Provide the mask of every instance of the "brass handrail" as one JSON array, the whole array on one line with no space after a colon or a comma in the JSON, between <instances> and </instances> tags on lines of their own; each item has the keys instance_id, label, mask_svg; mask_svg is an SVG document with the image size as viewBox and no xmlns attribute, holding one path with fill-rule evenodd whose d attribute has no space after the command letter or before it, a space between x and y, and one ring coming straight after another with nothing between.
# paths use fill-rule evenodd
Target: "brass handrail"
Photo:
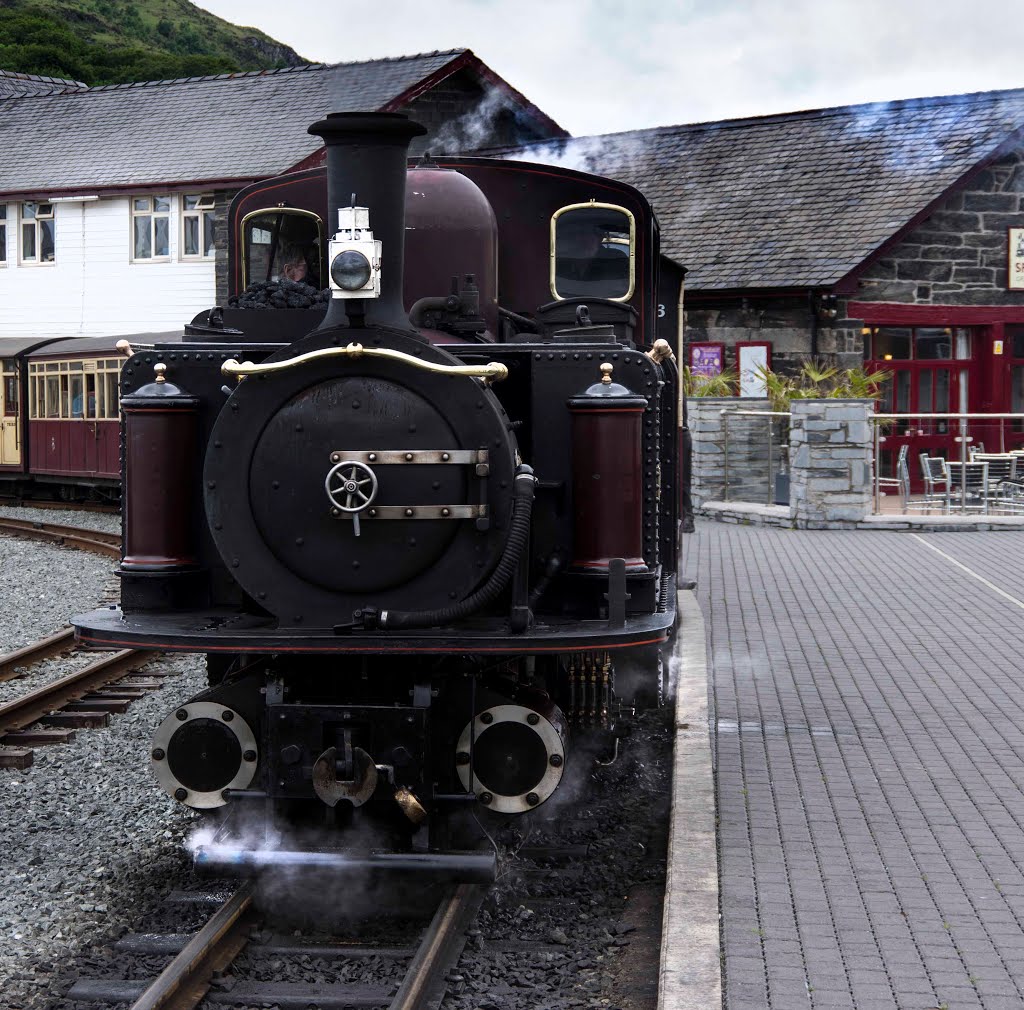
<instances>
[{"instance_id":1,"label":"brass handrail","mask_svg":"<svg viewBox=\"0 0 1024 1010\"><path fill-rule=\"evenodd\" d=\"M349 358L372 357L388 359L406 364L419 369L437 374L475 377L484 379L487 383L504 380L508 375L508 367L502 363L492 362L482 365L466 365L452 366L428 362L396 350L381 348L364 348L360 343L351 343L345 347L336 347L319 349L283 361L265 364L255 364L251 361L241 362L231 358L221 365L222 374L243 378L250 375L269 374L293 368L310 361L335 357Z\"/></svg>"}]
</instances>

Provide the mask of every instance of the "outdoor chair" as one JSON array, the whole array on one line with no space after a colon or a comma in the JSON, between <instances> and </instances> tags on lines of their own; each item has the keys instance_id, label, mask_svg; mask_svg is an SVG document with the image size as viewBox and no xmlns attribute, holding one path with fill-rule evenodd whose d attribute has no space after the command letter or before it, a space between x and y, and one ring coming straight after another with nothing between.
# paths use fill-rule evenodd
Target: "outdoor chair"
<instances>
[{"instance_id":1,"label":"outdoor chair","mask_svg":"<svg viewBox=\"0 0 1024 1010\"><path fill-rule=\"evenodd\" d=\"M1024 475L1024 467L1019 463L1017 455L1010 453L975 453L972 458L972 462L984 462L988 464L988 489L990 506L998 510L1012 513L1024 511L1024 480L1018 479L1017 472L1019 468Z\"/></svg>"},{"instance_id":2,"label":"outdoor chair","mask_svg":"<svg viewBox=\"0 0 1024 1010\"><path fill-rule=\"evenodd\" d=\"M976 511L987 514L989 510L990 499L989 480L989 464L985 462L977 462L943 461L948 477L948 494L952 503L962 512Z\"/></svg>"},{"instance_id":3,"label":"outdoor chair","mask_svg":"<svg viewBox=\"0 0 1024 1010\"><path fill-rule=\"evenodd\" d=\"M945 460L940 457L930 457L926 452L919 455L925 488L924 497L917 506L929 512L934 508L941 506L945 514L949 514L951 502L950 497L950 484L949 475L945 468Z\"/></svg>"},{"instance_id":4,"label":"outdoor chair","mask_svg":"<svg viewBox=\"0 0 1024 1010\"><path fill-rule=\"evenodd\" d=\"M899 496L904 514L907 509L907 500L909 496L909 478L905 481L901 470L901 466L906 470L906 459L908 451L908 445L902 445L899 450L896 465L896 477L879 476L876 481L882 497L886 497L889 492L885 489L894 489ZM878 465L879 460L874 460L874 466Z\"/></svg>"}]
</instances>

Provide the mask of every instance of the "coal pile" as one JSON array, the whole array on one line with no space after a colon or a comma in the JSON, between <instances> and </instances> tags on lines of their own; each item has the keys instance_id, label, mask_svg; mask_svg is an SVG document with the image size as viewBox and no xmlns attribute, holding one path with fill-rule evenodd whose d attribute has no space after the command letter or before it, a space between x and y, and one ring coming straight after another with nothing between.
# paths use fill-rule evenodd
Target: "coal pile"
<instances>
[{"instance_id":1,"label":"coal pile","mask_svg":"<svg viewBox=\"0 0 1024 1010\"><path fill-rule=\"evenodd\" d=\"M283 279L278 281L256 282L249 285L241 295L231 297L228 301L229 307L235 308L265 310L270 309L309 309L327 306L330 300L330 288L320 290L309 284Z\"/></svg>"}]
</instances>

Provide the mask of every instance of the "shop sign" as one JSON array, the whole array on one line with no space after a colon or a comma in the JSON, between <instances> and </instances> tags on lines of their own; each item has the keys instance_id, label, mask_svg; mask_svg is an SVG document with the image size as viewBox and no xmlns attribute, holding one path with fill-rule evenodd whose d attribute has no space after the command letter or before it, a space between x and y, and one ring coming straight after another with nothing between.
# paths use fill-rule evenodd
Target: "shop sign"
<instances>
[{"instance_id":1,"label":"shop sign","mask_svg":"<svg viewBox=\"0 0 1024 1010\"><path fill-rule=\"evenodd\" d=\"M771 369L771 342L737 342L737 358L740 381L740 396L764 398L768 393L762 372Z\"/></svg>"},{"instance_id":2,"label":"shop sign","mask_svg":"<svg viewBox=\"0 0 1024 1010\"><path fill-rule=\"evenodd\" d=\"M703 342L690 344L690 369L692 374L708 377L716 376L722 373L724 368L725 345L721 343L714 343Z\"/></svg>"},{"instance_id":3,"label":"shop sign","mask_svg":"<svg viewBox=\"0 0 1024 1010\"><path fill-rule=\"evenodd\" d=\"M1007 286L1009 290L1024 290L1024 228L1008 228L1008 281Z\"/></svg>"}]
</instances>

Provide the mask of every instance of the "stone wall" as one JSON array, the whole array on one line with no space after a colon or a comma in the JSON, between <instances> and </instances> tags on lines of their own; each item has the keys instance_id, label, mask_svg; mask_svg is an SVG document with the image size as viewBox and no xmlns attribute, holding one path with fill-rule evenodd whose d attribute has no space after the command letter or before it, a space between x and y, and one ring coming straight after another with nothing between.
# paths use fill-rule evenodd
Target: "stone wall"
<instances>
[{"instance_id":1,"label":"stone wall","mask_svg":"<svg viewBox=\"0 0 1024 1010\"><path fill-rule=\"evenodd\" d=\"M863 344L860 320L830 319L819 299L810 299L805 295L787 297L692 300L686 310L685 343L713 341L726 343L726 364L736 367L735 343L739 341L769 341L772 346L772 369L783 374L794 374L811 353L813 324L817 323L817 358L842 368L863 366ZM836 302L837 314L843 311L843 302Z\"/></svg>"},{"instance_id":2,"label":"stone wall","mask_svg":"<svg viewBox=\"0 0 1024 1010\"><path fill-rule=\"evenodd\" d=\"M866 399L809 399L791 401L790 457L791 469L791 514L796 528L813 529L862 521L871 510L872 439L869 418L874 402Z\"/></svg>"},{"instance_id":3,"label":"stone wall","mask_svg":"<svg viewBox=\"0 0 1024 1010\"><path fill-rule=\"evenodd\" d=\"M706 397L687 400L688 424L692 440L692 482L691 491L694 507L698 508L708 501L735 500L767 502L769 491L766 422L758 418L735 417L730 419L728 435L728 460L726 456L726 433L722 409L769 410L768 400Z\"/></svg>"},{"instance_id":4,"label":"stone wall","mask_svg":"<svg viewBox=\"0 0 1024 1010\"><path fill-rule=\"evenodd\" d=\"M991 304L1024 305L1024 292L1007 290L1007 228L1024 226L1024 155L1016 151L975 174L961 189L947 198L942 205L900 243L866 269L859 279L857 300L919 304L968 305Z\"/></svg>"}]
</instances>

